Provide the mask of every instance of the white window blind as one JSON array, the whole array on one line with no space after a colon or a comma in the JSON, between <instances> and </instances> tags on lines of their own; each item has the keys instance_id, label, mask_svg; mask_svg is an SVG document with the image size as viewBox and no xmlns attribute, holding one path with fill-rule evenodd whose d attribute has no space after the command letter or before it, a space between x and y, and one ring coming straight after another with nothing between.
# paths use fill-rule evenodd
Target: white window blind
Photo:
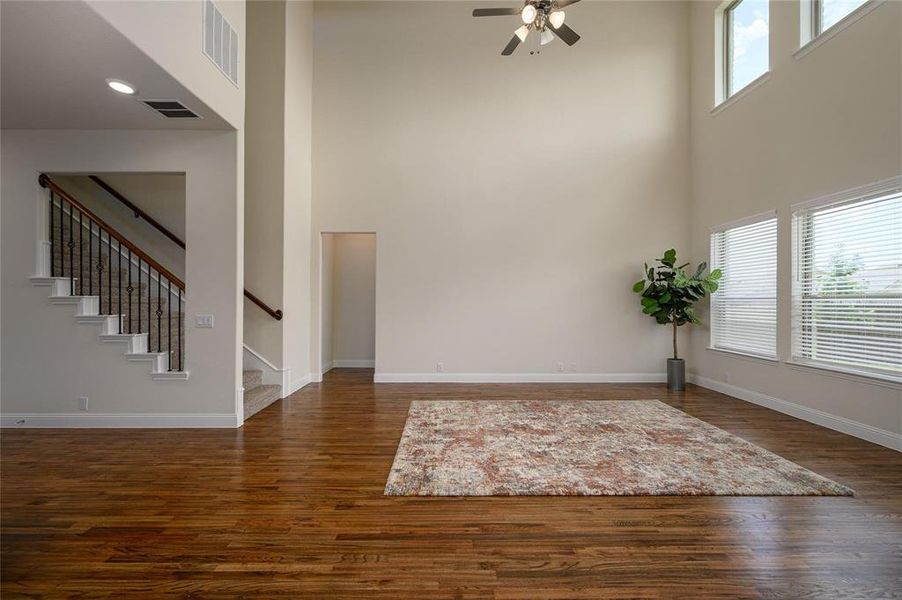
<instances>
[{"instance_id":1,"label":"white window blind","mask_svg":"<svg viewBox=\"0 0 902 600\"><path fill-rule=\"evenodd\" d=\"M795 211L793 220L794 254L793 327L793 360L836 369L887 375L893 378L902 376L902 192L895 181L888 189L872 191L864 196Z\"/></svg>"},{"instance_id":2,"label":"white window blind","mask_svg":"<svg viewBox=\"0 0 902 600\"><path fill-rule=\"evenodd\" d=\"M711 236L711 269L722 269L723 274L718 291L711 296L711 344L713 348L776 359L777 237L777 218L771 213L747 223L715 231Z\"/></svg>"}]
</instances>

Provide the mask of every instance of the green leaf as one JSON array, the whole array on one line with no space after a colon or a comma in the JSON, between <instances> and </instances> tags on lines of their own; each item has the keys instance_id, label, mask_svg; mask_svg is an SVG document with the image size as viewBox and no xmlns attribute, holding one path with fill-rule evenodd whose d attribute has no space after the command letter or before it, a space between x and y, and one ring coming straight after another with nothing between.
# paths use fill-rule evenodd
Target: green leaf
<instances>
[{"instance_id":1,"label":"green leaf","mask_svg":"<svg viewBox=\"0 0 902 600\"><path fill-rule=\"evenodd\" d=\"M675 249L670 249L665 252L663 257L661 260L662 263L669 267L673 267L675 263L676 259L676 253Z\"/></svg>"},{"instance_id":2,"label":"green leaf","mask_svg":"<svg viewBox=\"0 0 902 600\"><path fill-rule=\"evenodd\" d=\"M640 293L644 290L645 284L645 280L640 280L634 284L632 290L636 293Z\"/></svg>"},{"instance_id":3,"label":"green leaf","mask_svg":"<svg viewBox=\"0 0 902 600\"><path fill-rule=\"evenodd\" d=\"M722 270L718 268L711 272L708 276L709 279L718 280L722 277Z\"/></svg>"}]
</instances>

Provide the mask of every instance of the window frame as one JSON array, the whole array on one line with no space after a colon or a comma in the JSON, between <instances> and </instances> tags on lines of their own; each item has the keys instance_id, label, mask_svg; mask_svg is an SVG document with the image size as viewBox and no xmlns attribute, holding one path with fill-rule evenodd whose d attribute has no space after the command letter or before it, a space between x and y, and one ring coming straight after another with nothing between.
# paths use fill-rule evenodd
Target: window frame
<instances>
[{"instance_id":1,"label":"window frame","mask_svg":"<svg viewBox=\"0 0 902 600\"><path fill-rule=\"evenodd\" d=\"M897 176L815 199L791 205L791 217L792 285L790 318L791 344L789 358L786 363L790 365L815 369L827 374L842 375L849 375L892 384L902 384L902 376L896 372L814 359L803 355L800 348L799 337L802 332L813 327L809 316L806 324L806 316L801 309L802 300L806 295L798 290L801 283L800 272L803 266L810 267L810 261L803 261L802 239L804 230L811 227L814 216L814 211L868 200L876 196L898 193L902 193L902 176ZM807 294L810 299L815 295ZM808 273L809 280L812 273Z\"/></svg>"},{"instance_id":2,"label":"window frame","mask_svg":"<svg viewBox=\"0 0 902 600\"><path fill-rule=\"evenodd\" d=\"M885 2L887 0L867 0L829 27L823 29L823 0L800 0L800 31L799 48L794 54L796 58L800 58L811 50L840 32L860 19Z\"/></svg>"},{"instance_id":3,"label":"window frame","mask_svg":"<svg viewBox=\"0 0 902 600\"><path fill-rule=\"evenodd\" d=\"M781 316L779 308L780 298L780 290L779 265L780 261L779 248L780 226L778 212L774 209L709 228L709 267L712 269L721 268L716 259L716 251L715 236L733 229L759 224L768 221L774 221L774 293L773 297L774 305L774 353L770 354L716 345L714 337L716 332L714 327L716 292L711 296L710 313L709 338L708 349L713 351L722 352L740 357L749 358L772 362L780 362L780 328Z\"/></svg>"},{"instance_id":4,"label":"window frame","mask_svg":"<svg viewBox=\"0 0 902 600\"><path fill-rule=\"evenodd\" d=\"M735 100L756 87L768 79L771 71L772 57L770 50L770 24L768 18L768 34L767 38L768 52L767 67L762 73L739 89L733 89L732 82L733 75L732 62L733 55L731 42L732 36L733 12L744 0L725 0L715 9L714 46L714 63L715 69L714 82L714 106L711 113L717 113ZM765 0L768 5L768 14L771 0Z\"/></svg>"}]
</instances>

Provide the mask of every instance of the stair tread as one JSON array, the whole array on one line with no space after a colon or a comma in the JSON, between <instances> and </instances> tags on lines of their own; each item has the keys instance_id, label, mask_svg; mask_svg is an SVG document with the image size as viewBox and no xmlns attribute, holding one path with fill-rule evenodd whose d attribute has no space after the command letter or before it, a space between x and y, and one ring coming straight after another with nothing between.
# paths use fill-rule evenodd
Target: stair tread
<instances>
[{"instance_id":1,"label":"stair tread","mask_svg":"<svg viewBox=\"0 0 902 600\"><path fill-rule=\"evenodd\" d=\"M257 370L249 369L243 371L243 386L246 391L262 384L262 370Z\"/></svg>"},{"instance_id":2,"label":"stair tread","mask_svg":"<svg viewBox=\"0 0 902 600\"><path fill-rule=\"evenodd\" d=\"M275 402L281 398L281 386L277 385L259 385L245 392L244 397L244 406L245 420Z\"/></svg>"}]
</instances>

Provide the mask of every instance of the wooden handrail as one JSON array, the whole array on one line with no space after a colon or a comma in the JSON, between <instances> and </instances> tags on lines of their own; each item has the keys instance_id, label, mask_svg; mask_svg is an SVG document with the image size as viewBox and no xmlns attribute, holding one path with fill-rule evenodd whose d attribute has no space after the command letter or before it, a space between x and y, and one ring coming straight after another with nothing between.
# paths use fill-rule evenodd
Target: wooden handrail
<instances>
[{"instance_id":1,"label":"wooden handrail","mask_svg":"<svg viewBox=\"0 0 902 600\"><path fill-rule=\"evenodd\" d=\"M152 266L175 283L184 292L185 284L145 253L132 244L102 220L63 190L43 173L39 178L39 182L43 187L52 189L61 196L84 212L114 237ZM143 218L183 249L187 248L183 241L99 177L92 175L88 177L99 186L134 212L136 218ZM274 319L280 320L284 317L281 309L274 309L246 289L243 289L244 295L255 304Z\"/></svg>"},{"instance_id":2,"label":"wooden handrail","mask_svg":"<svg viewBox=\"0 0 902 600\"><path fill-rule=\"evenodd\" d=\"M250 300L273 318L280 321L283 317L282 311L278 309L273 309L246 289L244 289L244 296Z\"/></svg>"},{"instance_id":3,"label":"wooden handrail","mask_svg":"<svg viewBox=\"0 0 902 600\"><path fill-rule=\"evenodd\" d=\"M179 238L172 232L140 208L130 201L123 195L99 177L91 174L89 178L100 187L122 203L132 210L136 218L142 218L158 230L183 249L186 248L185 242Z\"/></svg>"},{"instance_id":4,"label":"wooden handrail","mask_svg":"<svg viewBox=\"0 0 902 600\"><path fill-rule=\"evenodd\" d=\"M91 219L110 236L117 240L121 245L126 247L134 255L138 256L157 271L160 275L164 276L184 292L186 287L184 282L127 239L107 223L51 180L46 174L41 174L38 181L42 187L50 189Z\"/></svg>"}]
</instances>

